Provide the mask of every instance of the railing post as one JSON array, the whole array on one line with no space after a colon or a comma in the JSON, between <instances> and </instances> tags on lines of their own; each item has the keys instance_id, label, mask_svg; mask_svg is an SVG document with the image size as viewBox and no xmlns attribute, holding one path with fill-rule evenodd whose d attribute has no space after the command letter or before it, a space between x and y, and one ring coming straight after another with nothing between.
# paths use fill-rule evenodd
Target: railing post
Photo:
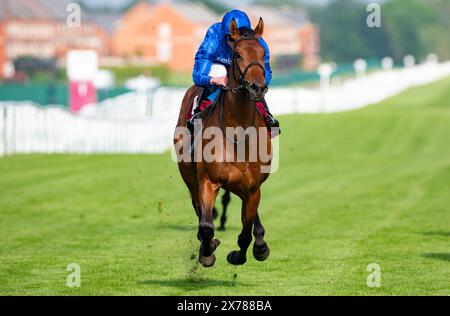
<instances>
[{"instance_id":1,"label":"railing post","mask_svg":"<svg viewBox=\"0 0 450 316\"><path fill-rule=\"evenodd\" d=\"M415 57L412 55L406 55L403 60L404 66L406 68L411 68L415 66L416 62Z\"/></svg>"},{"instance_id":2,"label":"railing post","mask_svg":"<svg viewBox=\"0 0 450 316\"><path fill-rule=\"evenodd\" d=\"M7 156L8 152L7 151L7 107L5 106L2 107L3 126L2 136L3 138L3 147L4 145L3 151L3 155L6 156Z\"/></svg>"},{"instance_id":3,"label":"railing post","mask_svg":"<svg viewBox=\"0 0 450 316\"><path fill-rule=\"evenodd\" d=\"M381 66L383 70L387 71L391 71L393 69L394 65L394 60L390 57L384 57L381 61Z\"/></svg>"},{"instance_id":4,"label":"railing post","mask_svg":"<svg viewBox=\"0 0 450 316\"><path fill-rule=\"evenodd\" d=\"M363 59L356 59L354 63L354 67L356 75L357 78L360 79L365 77L366 75L367 70L368 66L367 61Z\"/></svg>"},{"instance_id":5,"label":"railing post","mask_svg":"<svg viewBox=\"0 0 450 316\"><path fill-rule=\"evenodd\" d=\"M154 106L154 100L157 89L158 88L153 88L146 92L147 113L148 118L150 118L153 116Z\"/></svg>"},{"instance_id":6,"label":"railing post","mask_svg":"<svg viewBox=\"0 0 450 316\"><path fill-rule=\"evenodd\" d=\"M327 106L327 98L329 90L331 83L331 76L333 73L333 66L327 63L325 63L320 65L318 71L320 78L320 87L321 101L319 112L321 113L325 111Z\"/></svg>"}]
</instances>

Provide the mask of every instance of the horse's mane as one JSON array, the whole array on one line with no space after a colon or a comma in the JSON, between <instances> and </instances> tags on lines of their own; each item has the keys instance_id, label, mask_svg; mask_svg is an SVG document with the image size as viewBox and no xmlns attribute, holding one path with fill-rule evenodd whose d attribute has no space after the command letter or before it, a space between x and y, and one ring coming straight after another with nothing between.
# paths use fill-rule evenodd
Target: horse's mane
<instances>
[{"instance_id":1,"label":"horse's mane","mask_svg":"<svg viewBox=\"0 0 450 316\"><path fill-rule=\"evenodd\" d=\"M241 27L240 29L239 27L239 31L241 35L241 36L246 37L253 37L254 35L254 30L250 28L245 27Z\"/></svg>"}]
</instances>

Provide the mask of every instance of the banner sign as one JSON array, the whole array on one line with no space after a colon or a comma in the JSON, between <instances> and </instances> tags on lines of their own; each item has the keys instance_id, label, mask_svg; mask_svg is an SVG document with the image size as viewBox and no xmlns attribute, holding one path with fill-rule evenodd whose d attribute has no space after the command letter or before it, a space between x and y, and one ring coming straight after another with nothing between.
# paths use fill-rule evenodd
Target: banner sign
<instances>
[{"instance_id":1,"label":"banner sign","mask_svg":"<svg viewBox=\"0 0 450 316\"><path fill-rule=\"evenodd\" d=\"M67 59L67 73L69 81L69 101L70 109L75 112L79 111L86 105L95 103L97 99L96 88L95 90L94 79L98 71L98 56L95 51L87 50L74 50L68 52Z\"/></svg>"}]
</instances>

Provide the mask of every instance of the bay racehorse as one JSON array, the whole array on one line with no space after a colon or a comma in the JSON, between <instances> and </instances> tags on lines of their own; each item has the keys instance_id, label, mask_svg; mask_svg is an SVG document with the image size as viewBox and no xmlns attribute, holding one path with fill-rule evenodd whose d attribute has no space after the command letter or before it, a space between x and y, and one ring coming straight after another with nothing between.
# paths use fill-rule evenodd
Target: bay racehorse
<instances>
[{"instance_id":1,"label":"bay racehorse","mask_svg":"<svg viewBox=\"0 0 450 316\"><path fill-rule=\"evenodd\" d=\"M178 132L186 128L186 121L195 97L201 94L201 87L193 86L187 91L183 100L174 139L180 173L191 194L192 204L199 220L197 237L201 243L198 260L205 268L215 264L214 252L221 242L214 238L213 211L215 200L221 188L238 196L242 201L242 231L237 239L240 250L230 252L227 258L228 262L235 265L245 264L247 250L252 241L252 228L255 239L253 254L258 261L265 261L271 252L264 238L265 231L258 214L258 208L261 197L260 187L268 178L270 171L262 171L270 169L272 149L270 137L263 118L255 106L255 102L263 100L267 89L264 72L264 50L258 42L263 33L264 25L262 18L253 32L242 34L233 19L231 26L231 37L233 41L231 69L228 73L228 88L224 87L216 102L207 108L202 115L201 132L213 127L222 131L225 135L221 140L219 146L213 150L217 153L221 151L228 158L223 161L206 161L203 156L198 159L185 159L189 157L194 158L195 148L201 146L205 149L210 139L196 137L201 133L194 133L195 137ZM258 133L255 140L247 135L241 136L233 134L232 138L227 132L230 128L254 128L265 133ZM262 149L270 159L261 159L259 154L255 160L250 159L249 152L258 152ZM245 148L245 157L239 157L237 147ZM187 144L187 137L194 139L188 141L191 146L188 150L180 144ZM186 156L186 150L192 151ZM225 193L227 199L230 193Z\"/></svg>"}]
</instances>

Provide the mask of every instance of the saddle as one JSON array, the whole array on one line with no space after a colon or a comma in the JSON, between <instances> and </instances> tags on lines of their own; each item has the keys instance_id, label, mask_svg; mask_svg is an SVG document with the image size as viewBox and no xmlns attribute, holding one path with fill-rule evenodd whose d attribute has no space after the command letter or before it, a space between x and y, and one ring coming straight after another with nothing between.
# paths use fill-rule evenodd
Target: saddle
<instances>
[{"instance_id":1,"label":"saddle","mask_svg":"<svg viewBox=\"0 0 450 316\"><path fill-rule=\"evenodd\" d=\"M202 112L209 106L215 102L213 102L207 98L211 95L210 89L206 88L202 88L198 95L194 99L186 115L186 121L190 120L196 112ZM268 113L265 106L263 102L255 102L255 105L258 111L263 118L267 124L267 119ZM221 96L219 95L216 97L218 98Z\"/></svg>"},{"instance_id":2,"label":"saddle","mask_svg":"<svg viewBox=\"0 0 450 316\"><path fill-rule=\"evenodd\" d=\"M202 88L199 94L195 96L194 100L190 106L188 111L186 115L186 119L187 121L191 119L196 112L201 112L206 108L213 103L213 102L208 99L209 93L209 89L203 88Z\"/></svg>"}]
</instances>

